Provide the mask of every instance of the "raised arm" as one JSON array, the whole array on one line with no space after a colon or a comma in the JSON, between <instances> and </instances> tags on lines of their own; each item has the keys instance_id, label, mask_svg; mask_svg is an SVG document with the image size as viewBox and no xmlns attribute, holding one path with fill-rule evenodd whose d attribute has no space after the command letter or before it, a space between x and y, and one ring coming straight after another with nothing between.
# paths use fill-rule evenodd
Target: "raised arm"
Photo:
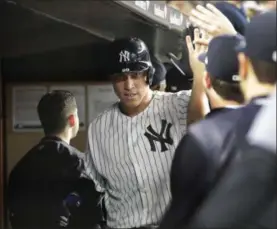
<instances>
[{"instance_id":1,"label":"raised arm","mask_svg":"<svg viewBox=\"0 0 277 229\"><path fill-rule=\"evenodd\" d=\"M207 52L207 45L203 45L196 42L200 39L204 39L209 40L204 34L201 38L199 29L194 29L194 40L193 42L190 36L186 36L186 42L188 50L189 56L189 61L193 74L193 83L190 101L188 106L187 125L191 124L202 119L209 111L206 94L205 94L203 82L203 75L205 70L205 66L198 60L198 56L202 53Z\"/></svg>"}]
</instances>

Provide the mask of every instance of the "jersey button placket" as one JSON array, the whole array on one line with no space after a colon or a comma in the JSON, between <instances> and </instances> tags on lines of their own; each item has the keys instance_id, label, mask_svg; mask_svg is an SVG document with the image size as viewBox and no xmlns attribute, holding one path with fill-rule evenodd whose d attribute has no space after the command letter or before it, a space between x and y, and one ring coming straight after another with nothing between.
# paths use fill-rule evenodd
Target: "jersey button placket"
<instances>
[{"instance_id":1,"label":"jersey button placket","mask_svg":"<svg viewBox=\"0 0 277 229\"><path fill-rule=\"evenodd\" d=\"M133 143L133 138L135 138L133 131L135 129L132 125L132 121L130 120L128 120L128 134L127 138L128 140L128 144L129 154L133 164L136 175L137 180L138 184L138 188L141 189L143 187L141 174L141 170L139 164L139 162L135 154L135 147L136 147Z\"/></svg>"}]
</instances>

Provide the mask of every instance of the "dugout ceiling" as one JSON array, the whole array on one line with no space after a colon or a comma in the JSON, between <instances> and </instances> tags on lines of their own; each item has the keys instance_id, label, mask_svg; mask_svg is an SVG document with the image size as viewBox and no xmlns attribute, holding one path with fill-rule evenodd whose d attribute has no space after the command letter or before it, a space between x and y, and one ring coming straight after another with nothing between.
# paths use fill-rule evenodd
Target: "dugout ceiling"
<instances>
[{"instance_id":1,"label":"dugout ceiling","mask_svg":"<svg viewBox=\"0 0 277 229\"><path fill-rule=\"evenodd\" d=\"M186 22L184 16L174 9L167 7L163 1L117 1L105 0L99 1L91 0L0 0L0 8L1 38L2 70L4 77L10 81L41 81L54 80L63 81L72 80L78 76L78 80L82 79L101 80L103 71L105 56L105 45L116 37L135 36L142 38L155 53L159 54L162 59L166 61L165 54L169 52L178 53L180 37Z\"/></svg>"}]
</instances>

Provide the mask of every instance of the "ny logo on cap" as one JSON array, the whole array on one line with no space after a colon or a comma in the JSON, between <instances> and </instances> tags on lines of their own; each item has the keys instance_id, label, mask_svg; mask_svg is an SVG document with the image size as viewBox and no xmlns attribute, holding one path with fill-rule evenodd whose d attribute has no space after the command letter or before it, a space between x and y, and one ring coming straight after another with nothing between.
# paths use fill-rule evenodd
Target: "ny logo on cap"
<instances>
[{"instance_id":1,"label":"ny logo on cap","mask_svg":"<svg viewBox=\"0 0 277 229\"><path fill-rule=\"evenodd\" d=\"M232 81L237 82L241 81L241 79L239 75L233 75L232 77Z\"/></svg>"},{"instance_id":2,"label":"ny logo on cap","mask_svg":"<svg viewBox=\"0 0 277 229\"><path fill-rule=\"evenodd\" d=\"M120 58L119 61L120 63L125 62L129 62L130 60L130 52L125 50L124 50L119 53Z\"/></svg>"}]
</instances>

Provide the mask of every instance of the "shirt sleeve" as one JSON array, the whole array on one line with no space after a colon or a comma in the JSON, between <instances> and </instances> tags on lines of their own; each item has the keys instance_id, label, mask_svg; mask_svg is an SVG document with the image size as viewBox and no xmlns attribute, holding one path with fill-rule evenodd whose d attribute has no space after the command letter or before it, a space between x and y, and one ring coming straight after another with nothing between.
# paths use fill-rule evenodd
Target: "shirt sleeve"
<instances>
[{"instance_id":1,"label":"shirt sleeve","mask_svg":"<svg viewBox=\"0 0 277 229\"><path fill-rule=\"evenodd\" d=\"M100 154L101 154L100 148L96 136L96 126L94 122L90 124L88 132L87 148L85 154L84 165L84 169L82 175L82 177L93 180L95 184L96 190L99 192L104 192L105 190L105 180L97 170L96 168L94 158L95 160L95 155Z\"/></svg>"},{"instance_id":2,"label":"shirt sleeve","mask_svg":"<svg viewBox=\"0 0 277 229\"><path fill-rule=\"evenodd\" d=\"M176 108L179 122L181 127L182 135L186 132L187 128L187 114L188 106L190 99L191 94L191 90L187 91L181 91L176 93Z\"/></svg>"}]
</instances>

